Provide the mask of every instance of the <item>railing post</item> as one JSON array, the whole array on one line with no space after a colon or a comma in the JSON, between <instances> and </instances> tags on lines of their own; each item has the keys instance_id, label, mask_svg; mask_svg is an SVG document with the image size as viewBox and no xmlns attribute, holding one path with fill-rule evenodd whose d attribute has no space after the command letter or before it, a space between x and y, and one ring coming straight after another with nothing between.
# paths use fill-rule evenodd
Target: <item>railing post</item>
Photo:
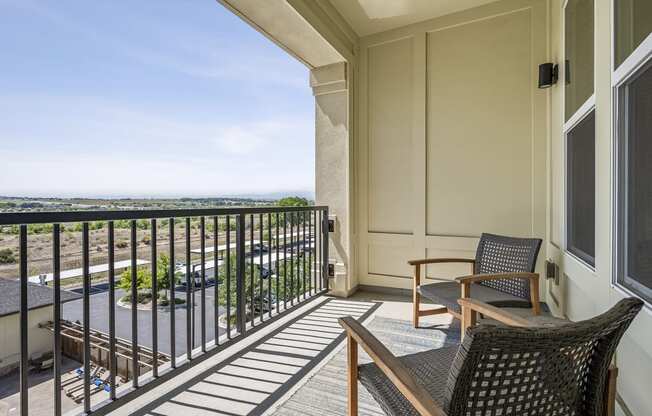
<instances>
[{"instance_id":1,"label":"railing post","mask_svg":"<svg viewBox=\"0 0 652 416\"><path fill-rule=\"evenodd\" d=\"M237 234L236 243L236 324L237 330L241 336L244 336L246 331L246 325L245 276L245 216L242 212L237 218L237 225L236 232ZM226 306L230 309L230 304Z\"/></svg>"},{"instance_id":2,"label":"railing post","mask_svg":"<svg viewBox=\"0 0 652 416\"><path fill-rule=\"evenodd\" d=\"M329 277L328 273L329 269L329 211L327 206L324 211L322 226L323 241L322 246L323 257L322 272L322 277L326 290L329 290Z\"/></svg>"},{"instance_id":3,"label":"railing post","mask_svg":"<svg viewBox=\"0 0 652 416\"><path fill-rule=\"evenodd\" d=\"M28 407L28 392L29 388L28 383L28 362L29 358L28 353L28 268L27 257L28 253L27 246L27 225L22 224L20 227L20 287L19 295L20 309L19 321L20 341L20 373L19 377L20 383L20 412L21 416L28 416L29 412Z\"/></svg>"}]
</instances>

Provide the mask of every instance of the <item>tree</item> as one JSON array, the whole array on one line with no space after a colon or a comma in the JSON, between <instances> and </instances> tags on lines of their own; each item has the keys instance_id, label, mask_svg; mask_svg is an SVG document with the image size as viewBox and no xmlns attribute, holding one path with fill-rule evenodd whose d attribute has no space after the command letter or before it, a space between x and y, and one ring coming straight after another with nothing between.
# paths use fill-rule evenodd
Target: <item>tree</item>
<instances>
[{"instance_id":1,"label":"tree","mask_svg":"<svg viewBox=\"0 0 652 416\"><path fill-rule=\"evenodd\" d=\"M166 290L166 297L170 297L168 292L171 288L170 281L170 272L169 274L170 261L169 256L165 254L161 254L161 255L157 262L157 284L159 289ZM175 275L175 286L179 278L179 275Z\"/></svg>"},{"instance_id":2,"label":"tree","mask_svg":"<svg viewBox=\"0 0 652 416\"><path fill-rule=\"evenodd\" d=\"M292 196L290 197L285 197L278 200L278 206L285 207L307 206L310 205L308 199L297 196Z\"/></svg>"},{"instance_id":3,"label":"tree","mask_svg":"<svg viewBox=\"0 0 652 416\"><path fill-rule=\"evenodd\" d=\"M142 267L137 269L136 278L136 286L138 290L147 288L151 288L151 271L147 268ZM132 271L130 266L122 272L118 287L126 291L131 292L132 275Z\"/></svg>"},{"instance_id":4,"label":"tree","mask_svg":"<svg viewBox=\"0 0 652 416\"><path fill-rule=\"evenodd\" d=\"M237 258L235 253L230 255L229 263L230 274L229 279L230 307L234 308L237 303L237 295L236 291L237 287ZM216 282L219 286L218 289L219 295L216 301L218 305L227 305L227 293L226 289L227 283L227 273L226 262L218 269L218 278ZM247 260L245 270L245 297L247 300L250 296L251 290L251 268L249 263ZM254 276L256 279L259 275L259 266L254 264ZM258 281L254 278L254 289L256 289Z\"/></svg>"},{"instance_id":5,"label":"tree","mask_svg":"<svg viewBox=\"0 0 652 416\"><path fill-rule=\"evenodd\" d=\"M264 298L268 299L268 290L271 290L272 298L278 302L288 301L313 287L312 280L310 276L311 265L307 258L304 267L302 257L291 257L284 262L280 261L278 265L278 279L275 272L271 278L263 279L262 293ZM230 258L230 307L235 308L237 304L236 290L237 286L237 257L233 253ZM218 288L219 296L217 300L218 305L227 305L226 276L226 263L218 271ZM250 314L252 279L250 264L247 260L245 270L245 285L246 313ZM254 265L253 277L253 292L254 302L260 302L260 269L259 265ZM254 310L259 311L258 306ZM305 287L303 276L305 276ZM278 292L278 300L276 295Z\"/></svg>"}]
</instances>

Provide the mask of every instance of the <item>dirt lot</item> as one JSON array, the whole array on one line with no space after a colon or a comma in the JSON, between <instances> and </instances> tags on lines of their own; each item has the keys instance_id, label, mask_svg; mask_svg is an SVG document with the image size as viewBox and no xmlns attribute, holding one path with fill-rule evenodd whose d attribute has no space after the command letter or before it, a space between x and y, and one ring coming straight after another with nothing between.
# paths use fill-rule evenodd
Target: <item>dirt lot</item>
<instances>
[{"instance_id":1,"label":"dirt lot","mask_svg":"<svg viewBox=\"0 0 652 416\"><path fill-rule=\"evenodd\" d=\"M28 276L52 272L52 234L34 234L28 236ZM65 231L61 236L61 270L73 269L81 267L82 259L82 248L81 233L77 232ZM91 265L108 263L108 254L107 229L90 231L90 247ZM118 261L130 259L131 254L129 229L115 229L115 259ZM138 247L137 251L139 259L149 260L151 256L151 230L137 230L137 237ZM185 261L185 228L178 225L175 229L175 257L177 261ZM19 250L19 235L5 234L0 234L0 250L8 248L12 249L17 259ZM169 235L167 226L158 228L157 235L157 248L159 255L163 253L169 254ZM16 279L19 275L19 264L0 264L0 278ZM191 249L200 248L200 235L198 227L191 227ZM213 233L206 231L206 244L209 247L213 245ZM225 244L226 232L220 231L218 244ZM97 275L93 280L100 281L107 276ZM235 232L230 236L235 242ZM199 255L193 255L193 260L198 259Z\"/></svg>"}]
</instances>

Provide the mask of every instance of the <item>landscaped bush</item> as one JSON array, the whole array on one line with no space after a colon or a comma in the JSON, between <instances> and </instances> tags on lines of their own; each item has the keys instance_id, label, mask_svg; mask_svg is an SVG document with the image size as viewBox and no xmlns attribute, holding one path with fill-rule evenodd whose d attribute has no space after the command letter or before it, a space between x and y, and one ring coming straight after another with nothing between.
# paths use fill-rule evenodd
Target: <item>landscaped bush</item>
<instances>
[{"instance_id":1,"label":"landscaped bush","mask_svg":"<svg viewBox=\"0 0 652 416\"><path fill-rule=\"evenodd\" d=\"M137 295L137 303L143 304L151 302L152 298L152 296L151 292L138 292ZM124 302L130 303L132 300L131 294L130 293L123 296L121 300Z\"/></svg>"},{"instance_id":2,"label":"landscaped bush","mask_svg":"<svg viewBox=\"0 0 652 416\"><path fill-rule=\"evenodd\" d=\"M159 305L165 307L170 305L170 303L169 299L165 298L159 302ZM175 305L177 305L185 303L185 300L181 298L175 298Z\"/></svg>"},{"instance_id":3,"label":"landscaped bush","mask_svg":"<svg viewBox=\"0 0 652 416\"><path fill-rule=\"evenodd\" d=\"M6 248L8 249L4 249L0 250L0 264L12 264L16 263L16 259L15 257L12 249Z\"/></svg>"}]
</instances>

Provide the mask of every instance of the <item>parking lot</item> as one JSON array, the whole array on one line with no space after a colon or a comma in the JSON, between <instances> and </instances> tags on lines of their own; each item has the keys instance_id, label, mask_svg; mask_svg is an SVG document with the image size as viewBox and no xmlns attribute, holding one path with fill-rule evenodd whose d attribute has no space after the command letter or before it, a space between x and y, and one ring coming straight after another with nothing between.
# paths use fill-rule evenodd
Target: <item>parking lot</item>
<instances>
[{"instance_id":1,"label":"parking lot","mask_svg":"<svg viewBox=\"0 0 652 416\"><path fill-rule=\"evenodd\" d=\"M107 333L109 332L108 301L108 290L103 285L93 287L93 292L90 297L90 328ZM170 354L170 312L168 308L159 308L157 313L158 331L158 347L160 352ZM186 321L187 317L186 304L178 306L175 310L176 332L175 336L176 354L180 355L186 352ZM143 346L151 348L152 344L152 310L138 310L138 343ZM131 340L131 309L115 305L116 337ZM214 331L215 307L214 288L212 284L206 286L206 341L213 340L215 336ZM63 308L63 316L66 320L83 322L83 298L65 304ZM195 291L194 315L195 321L195 347L199 346L201 341L201 295L198 287ZM177 287L174 295L178 298L186 298L185 289ZM124 290L116 289L115 295L116 301L126 294ZM219 335L225 334L226 329L219 327ZM226 311L221 306L218 310L218 316Z\"/></svg>"}]
</instances>

